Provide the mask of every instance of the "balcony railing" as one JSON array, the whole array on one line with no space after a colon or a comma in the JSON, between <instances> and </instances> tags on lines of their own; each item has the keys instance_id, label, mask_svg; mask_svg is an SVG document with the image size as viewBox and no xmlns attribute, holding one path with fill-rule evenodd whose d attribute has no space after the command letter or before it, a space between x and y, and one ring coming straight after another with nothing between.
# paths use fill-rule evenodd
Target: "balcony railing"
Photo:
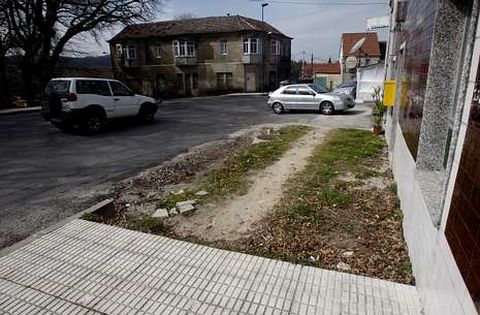
<instances>
[{"instance_id":1,"label":"balcony railing","mask_svg":"<svg viewBox=\"0 0 480 315\"><path fill-rule=\"evenodd\" d=\"M176 65L197 65L198 63L197 57L196 56L194 57L175 57L174 60Z\"/></svg>"}]
</instances>

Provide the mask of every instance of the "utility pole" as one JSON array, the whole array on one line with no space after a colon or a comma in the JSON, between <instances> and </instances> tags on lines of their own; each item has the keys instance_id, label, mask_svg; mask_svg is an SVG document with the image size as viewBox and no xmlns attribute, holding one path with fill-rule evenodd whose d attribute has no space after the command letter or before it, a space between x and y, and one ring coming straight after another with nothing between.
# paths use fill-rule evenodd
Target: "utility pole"
<instances>
[{"instance_id":1,"label":"utility pole","mask_svg":"<svg viewBox=\"0 0 480 315\"><path fill-rule=\"evenodd\" d=\"M303 51L302 50L303 57L302 57L301 74L301 78L304 79L306 75L305 58L305 53L307 52Z\"/></svg>"},{"instance_id":2,"label":"utility pole","mask_svg":"<svg viewBox=\"0 0 480 315\"><path fill-rule=\"evenodd\" d=\"M312 52L311 59L311 77L313 78L314 73L313 72L314 57L313 53Z\"/></svg>"},{"instance_id":3,"label":"utility pole","mask_svg":"<svg viewBox=\"0 0 480 315\"><path fill-rule=\"evenodd\" d=\"M264 8L270 4L268 3L262 3L261 6L262 18L262 22L264 22Z\"/></svg>"}]
</instances>

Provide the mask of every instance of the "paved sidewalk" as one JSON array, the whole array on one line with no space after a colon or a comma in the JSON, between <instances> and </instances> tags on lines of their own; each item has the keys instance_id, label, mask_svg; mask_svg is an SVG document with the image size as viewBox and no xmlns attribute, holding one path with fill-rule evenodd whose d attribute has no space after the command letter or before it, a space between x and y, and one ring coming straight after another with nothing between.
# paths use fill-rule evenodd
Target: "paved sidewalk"
<instances>
[{"instance_id":1,"label":"paved sidewalk","mask_svg":"<svg viewBox=\"0 0 480 315\"><path fill-rule=\"evenodd\" d=\"M420 314L415 287L390 282L309 267L238 253L221 250L81 220L75 220L0 259L0 314L326 314Z\"/></svg>"}]
</instances>

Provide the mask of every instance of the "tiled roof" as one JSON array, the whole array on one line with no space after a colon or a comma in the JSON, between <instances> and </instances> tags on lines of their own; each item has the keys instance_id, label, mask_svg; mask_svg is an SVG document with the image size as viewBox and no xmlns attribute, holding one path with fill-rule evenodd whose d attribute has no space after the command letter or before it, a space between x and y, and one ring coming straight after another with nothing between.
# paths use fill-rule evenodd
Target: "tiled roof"
<instances>
[{"instance_id":1,"label":"tiled roof","mask_svg":"<svg viewBox=\"0 0 480 315\"><path fill-rule=\"evenodd\" d=\"M313 66L313 72L311 71L312 67L310 63L305 63L303 69L304 76L308 77L309 76L316 73L319 74L341 74L340 67L340 63L338 62L333 62L329 63L314 63Z\"/></svg>"},{"instance_id":2,"label":"tiled roof","mask_svg":"<svg viewBox=\"0 0 480 315\"><path fill-rule=\"evenodd\" d=\"M170 36L219 33L226 33L246 31L257 31L286 36L268 23L238 15L226 16L209 17L167 21L147 23L126 26L123 30L110 40L125 39L131 39Z\"/></svg>"},{"instance_id":3,"label":"tiled roof","mask_svg":"<svg viewBox=\"0 0 480 315\"><path fill-rule=\"evenodd\" d=\"M373 32L364 32L360 33L342 33L342 40L343 56L364 56L366 55L371 56L381 56L378 40L377 33ZM352 48L356 42L365 37L366 38L365 42L362 46L361 49L352 54L350 52Z\"/></svg>"}]
</instances>

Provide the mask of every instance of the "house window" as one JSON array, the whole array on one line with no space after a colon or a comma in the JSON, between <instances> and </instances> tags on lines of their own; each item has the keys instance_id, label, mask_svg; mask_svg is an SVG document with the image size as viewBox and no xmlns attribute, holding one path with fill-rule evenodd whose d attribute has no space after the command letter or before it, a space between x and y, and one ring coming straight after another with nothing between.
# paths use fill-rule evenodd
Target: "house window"
<instances>
[{"instance_id":1,"label":"house window","mask_svg":"<svg viewBox=\"0 0 480 315\"><path fill-rule=\"evenodd\" d=\"M127 48L127 52L126 59L128 60L132 60L136 59L136 49L135 45L128 45Z\"/></svg>"},{"instance_id":2,"label":"house window","mask_svg":"<svg viewBox=\"0 0 480 315\"><path fill-rule=\"evenodd\" d=\"M123 53L122 46L121 44L117 44L116 47L116 53L117 59L122 59Z\"/></svg>"},{"instance_id":3,"label":"house window","mask_svg":"<svg viewBox=\"0 0 480 315\"><path fill-rule=\"evenodd\" d=\"M184 90L184 77L183 73L177 73L176 76L176 86L178 90Z\"/></svg>"},{"instance_id":4,"label":"house window","mask_svg":"<svg viewBox=\"0 0 480 315\"><path fill-rule=\"evenodd\" d=\"M271 43L271 51L272 55L280 55L280 42L277 40L273 40Z\"/></svg>"},{"instance_id":5,"label":"house window","mask_svg":"<svg viewBox=\"0 0 480 315\"><path fill-rule=\"evenodd\" d=\"M195 44L192 42L187 42L187 56L192 57L196 56L195 55Z\"/></svg>"},{"instance_id":6,"label":"house window","mask_svg":"<svg viewBox=\"0 0 480 315\"><path fill-rule=\"evenodd\" d=\"M117 52L120 53L120 58L123 57L128 60L132 60L136 59L136 46L134 45L125 45L123 46L119 44L117 46Z\"/></svg>"},{"instance_id":7,"label":"house window","mask_svg":"<svg viewBox=\"0 0 480 315\"><path fill-rule=\"evenodd\" d=\"M243 53L246 54L256 54L258 53L259 39L257 38L245 38L243 42Z\"/></svg>"},{"instance_id":8,"label":"house window","mask_svg":"<svg viewBox=\"0 0 480 315\"><path fill-rule=\"evenodd\" d=\"M153 50L154 56L154 58L158 59L162 58L162 54L161 47L159 46L155 46Z\"/></svg>"},{"instance_id":9,"label":"house window","mask_svg":"<svg viewBox=\"0 0 480 315\"><path fill-rule=\"evenodd\" d=\"M193 73L192 76L192 88L196 90L197 88L198 90L198 73Z\"/></svg>"},{"instance_id":10,"label":"house window","mask_svg":"<svg viewBox=\"0 0 480 315\"><path fill-rule=\"evenodd\" d=\"M226 73L217 73L217 88L221 90L224 90L231 89L232 85L233 75L232 73L228 73L224 72Z\"/></svg>"},{"instance_id":11,"label":"house window","mask_svg":"<svg viewBox=\"0 0 480 315\"><path fill-rule=\"evenodd\" d=\"M220 43L220 51L221 55L228 55L228 44L227 40L221 40Z\"/></svg>"},{"instance_id":12,"label":"house window","mask_svg":"<svg viewBox=\"0 0 480 315\"><path fill-rule=\"evenodd\" d=\"M195 43L190 41L173 41L173 46L174 56L177 57L195 57L196 53L195 47Z\"/></svg>"}]
</instances>

